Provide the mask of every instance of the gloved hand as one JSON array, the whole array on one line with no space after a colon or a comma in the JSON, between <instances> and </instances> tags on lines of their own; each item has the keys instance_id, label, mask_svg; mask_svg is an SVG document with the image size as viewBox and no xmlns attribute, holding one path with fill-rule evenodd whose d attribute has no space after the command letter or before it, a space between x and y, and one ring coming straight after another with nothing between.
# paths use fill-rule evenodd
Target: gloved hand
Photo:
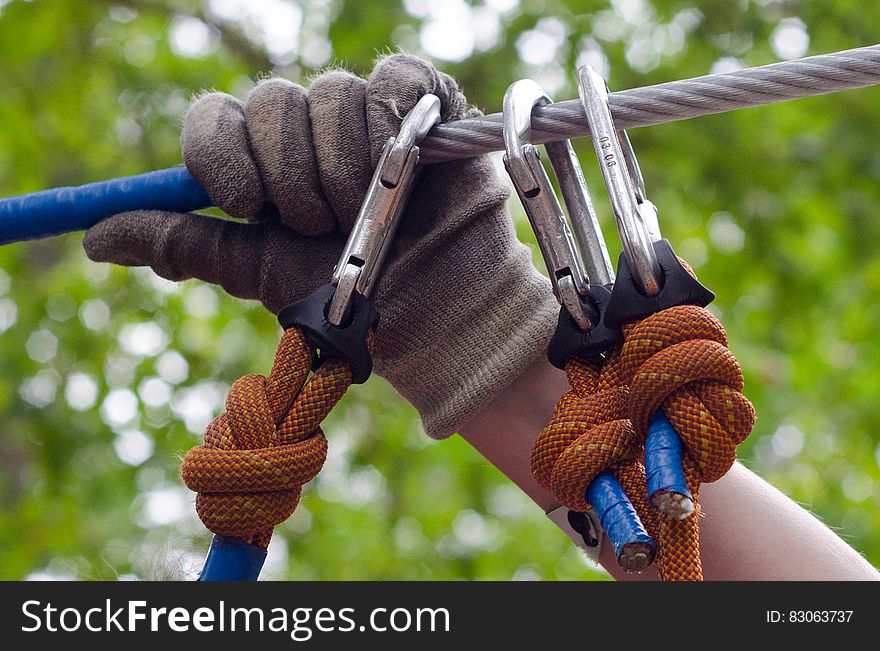
<instances>
[{"instance_id":1,"label":"gloved hand","mask_svg":"<svg viewBox=\"0 0 880 651\"><path fill-rule=\"evenodd\" d=\"M85 234L84 247L90 259L132 266L150 265L159 275L172 280L195 278L218 284L235 297L259 299L273 314L327 282L359 210L384 142L396 134L402 119L424 93L440 97L443 122L465 117L468 107L454 80L417 57L399 54L380 59L367 81L338 69L321 75L307 89L277 77L258 84L243 103L227 94L211 93L197 99L186 117L182 138L184 163L221 209L248 222L223 221L202 215L147 211L120 214L95 225ZM381 317L375 331L374 368L419 410L429 436L444 439L474 415L543 353L559 312L548 283L532 266L529 249L517 241L505 205L508 192L486 157L427 166L418 179L372 299Z\"/></svg>"}]
</instances>

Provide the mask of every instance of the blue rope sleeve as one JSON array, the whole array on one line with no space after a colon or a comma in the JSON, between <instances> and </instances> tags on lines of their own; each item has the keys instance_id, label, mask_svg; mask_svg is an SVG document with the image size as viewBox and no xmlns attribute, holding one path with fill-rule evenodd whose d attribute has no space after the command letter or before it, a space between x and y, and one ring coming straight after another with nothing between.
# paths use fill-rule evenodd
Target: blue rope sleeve
<instances>
[{"instance_id":1,"label":"blue rope sleeve","mask_svg":"<svg viewBox=\"0 0 880 651\"><path fill-rule=\"evenodd\" d=\"M183 166L72 187L64 187L0 199L0 245L13 242L38 238L86 229L111 215L134 210L163 210L186 212L212 206L212 201L202 187Z\"/></svg>"},{"instance_id":2,"label":"blue rope sleeve","mask_svg":"<svg viewBox=\"0 0 880 651\"><path fill-rule=\"evenodd\" d=\"M199 581L207 582L230 581L257 581L267 554L267 550L232 537L215 535L213 539L202 570L199 577Z\"/></svg>"},{"instance_id":3,"label":"blue rope sleeve","mask_svg":"<svg viewBox=\"0 0 880 651\"><path fill-rule=\"evenodd\" d=\"M654 415L649 425L645 447L645 464L648 494L649 498L659 491L668 491L682 494L692 499L686 483L682 465L683 445L679 436L662 410L658 410Z\"/></svg>"},{"instance_id":4,"label":"blue rope sleeve","mask_svg":"<svg viewBox=\"0 0 880 651\"><path fill-rule=\"evenodd\" d=\"M594 478L588 487L586 497L588 501L596 512L597 516L611 543L615 553L615 557L619 560L625 545L633 543L645 543L653 547L654 543L645 529L632 504L624 492L618 481L609 472L602 472Z\"/></svg>"}]
</instances>

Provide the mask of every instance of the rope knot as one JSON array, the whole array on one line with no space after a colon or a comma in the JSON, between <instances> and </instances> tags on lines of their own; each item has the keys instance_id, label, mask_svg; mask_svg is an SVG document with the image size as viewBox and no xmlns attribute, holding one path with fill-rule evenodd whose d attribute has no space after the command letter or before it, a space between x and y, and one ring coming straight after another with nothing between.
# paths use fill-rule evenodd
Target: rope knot
<instances>
[{"instance_id":1,"label":"rope knot","mask_svg":"<svg viewBox=\"0 0 880 651\"><path fill-rule=\"evenodd\" d=\"M628 419L627 410L629 395L628 387L621 382L618 347L607 353L606 359L571 357L566 364L566 372L572 389L563 396L557 404L553 418L540 434L532 450L531 465L533 474L542 486L556 496L560 503L572 510L582 512L591 508L586 501L587 486L600 473L608 469L618 474L621 469L636 463L642 452L642 445Z\"/></svg>"},{"instance_id":2,"label":"rope knot","mask_svg":"<svg viewBox=\"0 0 880 651\"><path fill-rule=\"evenodd\" d=\"M663 310L625 327L625 340L621 354L622 373L630 388L629 418L637 435L644 440L651 417L661 407L684 443L687 453L686 474L694 492L699 483L717 481L728 471L736 458L736 446L748 436L755 422L754 408L743 394L743 376L740 366L727 347L727 334L718 319L704 308L686 305Z\"/></svg>"},{"instance_id":3,"label":"rope knot","mask_svg":"<svg viewBox=\"0 0 880 651\"><path fill-rule=\"evenodd\" d=\"M246 375L236 381L227 395L225 412L213 420L207 429L203 445L192 448L182 461L181 476L185 484L197 493L196 510L204 525L214 533L238 538L255 545L267 546L274 526L286 520L294 511L300 499L302 486L316 476L326 459L328 445L319 424L344 393L352 379L348 364L334 360L324 363L306 383L315 354L314 348L298 328L289 328L283 335L277 349L272 370L268 376Z\"/></svg>"}]
</instances>

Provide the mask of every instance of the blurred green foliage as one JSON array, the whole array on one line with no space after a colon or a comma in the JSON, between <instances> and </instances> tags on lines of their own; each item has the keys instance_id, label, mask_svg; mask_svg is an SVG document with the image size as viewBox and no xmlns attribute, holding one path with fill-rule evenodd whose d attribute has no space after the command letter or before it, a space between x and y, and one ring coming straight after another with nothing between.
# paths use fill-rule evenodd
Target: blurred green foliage
<instances>
[{"instance_id":1,"label":"blurred green foliage","mask_svg":"<svg viewBox=\"0 0 880 651\"><path fill-rule=\"evenodd\" d=\"M505 87L518 77L533 76L559 98L575 97L574 65L587 60L606 72L614 90L880 42L880 5L874 2L690 1L461 0L351 1L122 0L110 2L0 0L0 192L2 196L179 164L178 126L192 94L208 87L243 95L258 75L271 71L305 82L315 69L336 63L366 74L376 53L399 47L428 55L460 80L470 100L488 112L498 111ZM713 308L724 320L759 416L756 432L742 448L743 461L822 518L875 564L880 564L880 348L876 342L880 311L880 104L874 88L633 131L632 135L665 234L719 296ZM180 576L195 569L209 541L176 474L179 455L198 441L203 425L220 410L227 385L243 373L267 371L279 332L273 317L257 305L234 300L201 283L168 284L145 270L113 269L86 261L77 233L0 249L0 578L47 577L107 578ZM277 530L265 576L272 578L365 579L540 578L603 579L529 501L457 437L439 444L426 439L416 413L377 377L351 391L327 423L332 457L293 518ZM588 141L577 142L607 232L614 233ZM512 204L522 239L534 243L520 210Z\"/></svg>"}]
</instances>

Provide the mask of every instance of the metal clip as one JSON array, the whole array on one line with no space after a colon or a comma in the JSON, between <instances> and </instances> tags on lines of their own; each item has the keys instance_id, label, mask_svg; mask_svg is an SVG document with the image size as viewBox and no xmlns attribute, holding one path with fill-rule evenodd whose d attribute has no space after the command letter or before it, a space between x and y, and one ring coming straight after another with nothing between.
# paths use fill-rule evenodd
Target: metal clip
<instances>
[{"instance_id":1,"label":"metal clip","mask_svg":"<svg viewBox=\"0 0 880 651\"><path fill-rule=\"evenodd\" d=\"M658 294L662 288L663 277L652 242L661 239L656 206L646 199L643 178L630 142L626 132L615 128L608 100L607 82L592 67L585 65L578 69L580 99L585 112L596 154L598 158L616 221L624 252L641 291L649 297Z\"/></svg>"},{"instance_id":2,"label":"metal clip","mask_svg":"<svg viewBox=\"0 0 880 651\"><path fill-rule=\"evenodd\" d=\"M536 235L557 298L580 328L587 329L595 325L581 298L589 291L589 282L606 284L611 280L611 264L592 203L574 151L569 141L549 143L545 146L551 164L558 179L580 249L576 247L564 213L540 159L537 148L529 142L531 133L531 112L536 105L546 105L553 102L533 80L523 79L509 86L503 99L503 134L505 145L504 163Z\"/></svg>"},{"instance_id":3,"label":"metal clip","mask_svg":"<svg viewBox=\"0 0 880 651\"><path fill-rule=\"evenodd\" d=\"M440 99L432 94L426 94L404 118L397 137L389 138L381 155L356 221L333 273L331 282L337 288L328 310L327 321L337 327L348 318L354 292L368 297L379 275L415 177L414 172L419 159L419 149L417 145L440 120Z\"/></svg>"}]
</instances>

